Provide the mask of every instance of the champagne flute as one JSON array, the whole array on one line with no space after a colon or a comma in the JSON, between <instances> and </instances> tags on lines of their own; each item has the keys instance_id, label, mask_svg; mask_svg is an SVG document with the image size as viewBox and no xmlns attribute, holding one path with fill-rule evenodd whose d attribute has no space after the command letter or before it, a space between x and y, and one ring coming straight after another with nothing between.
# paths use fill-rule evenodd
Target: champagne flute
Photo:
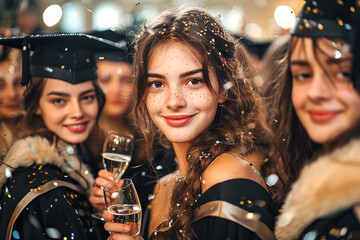
<instances>
[{"instance_id":1,"label":"champagne flute","mask_svg":"<svg viewBox=\"0 0 360 240\"><path fill-rule=\"evenodd\" d=\"M115 177L115 181L119 181L119 180L123 175L128 167L131 160L134 143L134 137L131 135L123 135L122 133L112 130L107 133L103 146L102 158L105 169L109 172L113 173ZM90 216L100 220L104 220L102 216L103 211L97 211Z\"/></svg>"},{"instance_id":2,"label":"champagne flute","mask_svg":"<svg viewBox=\"0 0 360 240\"><path fill-rule=\"evenodd\" d=\"M131 135L123 135L120 133L113 130L109 130L107 134L103 147L103 151L102 156L104 166L107 171L113 173L117 182L123 175L128 167L131 160L132 153L134 145L134 137Z\"/></svg>"},{"instance_id":3,"label":"champagne flute","mask_svg":"<svg viewBox=\"0 0 360 240\"><path fill-rule=\"evenodd\" d=\"M131 179L122 179L116 182L116 180L107 184L103 187L106 209L115 216L113 222L115 222L129 225L131 228L127 235L134 236L138 235L140 231L142 218L141 209L141 204L138 195Z\"/></svg>"}]
</instances>

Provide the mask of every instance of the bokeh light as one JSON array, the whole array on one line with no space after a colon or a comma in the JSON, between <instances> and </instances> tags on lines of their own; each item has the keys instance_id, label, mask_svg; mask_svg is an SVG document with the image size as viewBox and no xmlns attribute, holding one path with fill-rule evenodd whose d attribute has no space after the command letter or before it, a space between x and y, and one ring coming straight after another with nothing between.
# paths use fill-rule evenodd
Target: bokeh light
<instances>
[{"instance_id":1,"label":"bokeh light","mask_svg":"<svg viewBox=\"0 0 360 240\"><path fill-rule=\"evenodd\" d=\"M261 37L262 35L262 30L260 26L258 24L254 23L248 23L247 25L246 23L245 30L245 35L250 36L248 37L256 39Z\"/></svg>"},{"instance_id":2,"label":"bokeh light","mask_svg":"<svg viewBox=\"0 0 360 240\"><path fill-rule=\"evenodd\" d=\"M275 9L274 13L274 17L276 22L280 27L284 29L288 29L292 27L294 25L295 21L295 17L296 17L294 12L290 7L286 6L279 6Z\"/></svg>"},{"instance_id":3,"label":"bokeh light","mask_svg":"<svg viewBox=\"0 0 360 240\"><path fill-rule=\"evenodd\" d=\"M43 13L43 20L45 24L49 27L51 27L57 24L60 20L62 16L62 8L58 5L54 4L56 5L52 5L48 7L47 7Z\"/></svg>"},{"instance_id":4,"label":"bokeh light","mask_svg":"<svg viewBox=\"0 0 360 240\"><path fill-rule=\"evenodd\" d=\"M109 29L113 27L117 27L120 23L121 22L121 18L120 18L124 11L123 10L121 6L117 3L109 1L105 1L98 4L97 4L95 8L93 9L92 28L99 31Z\"/></svg>"}]
</instances>

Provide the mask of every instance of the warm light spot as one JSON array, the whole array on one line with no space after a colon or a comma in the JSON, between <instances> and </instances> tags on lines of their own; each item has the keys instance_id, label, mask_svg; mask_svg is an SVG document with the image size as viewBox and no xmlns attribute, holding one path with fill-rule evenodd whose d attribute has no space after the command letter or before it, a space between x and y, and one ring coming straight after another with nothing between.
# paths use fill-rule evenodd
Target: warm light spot
<instances>
[{"instance_id":1,"label":"warm light spot","mask_svg":"<svg viewBox=\"0 0 360 240\"><path fill-rule=\"evenodd\" d=\"M295 22L295 14L293 10L290 7L286 6L279 6L275 9L274 13L274 17L276 22L280 27L284 29L288 29L292 27Z\"/></svg>"},{"instance_id":2,"label":"warm light spot","mask_svg":"<svg viewBox=\"0 0 360 240\"><path fill-rule=\"evenodd\" d=\"M52 5L46 8L43 14L43 20L45 24L49 27L51 27L57 24L60 20L62 16L62 10L60 6L55 4L56 5Z\"/></svg>"}]
</instances>

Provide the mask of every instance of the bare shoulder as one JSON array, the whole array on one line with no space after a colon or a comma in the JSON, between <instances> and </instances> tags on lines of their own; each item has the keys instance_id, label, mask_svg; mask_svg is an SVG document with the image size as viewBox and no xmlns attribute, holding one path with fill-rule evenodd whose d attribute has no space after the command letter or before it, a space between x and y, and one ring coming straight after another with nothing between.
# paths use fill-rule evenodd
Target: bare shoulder
<instances>
[{"instance_id":1,"label":"bare shoulder","mask_svg":"<svg viewBox=\"0 0 360 240\"><path fill-rule=\"evenodd\" d=\"M218 183L233 179L239 178L243 178L252 180L260 184L265 187L264 181L256 172L249 162L240 157L236 157L228 153L224 153L216 158L204 171L203 176L202 192L204 192L211 187Z\"/></svg>"},{"instance_id":2,"label":"bare shoulder","mask_svg":"<svg viewBox=\"0 0 360 240\"><path fill-rule=\"evenodd\" d=\"M161 185L168 183L170 180L171 182L171 180L175 174L175 172L173 173L171 173L164 176L159 179L156 184L154 190L158 190L159 189Z\"/></svg>"},{"instance_id":3,"label":"bare shoulder","mask_svg":"<svg viewBox=\"0 0 360 240\"><path fill-rule=\"evenodd\" d=\"M151 202L150 220L149 233L151 234L162 221L162 220L167 218L169 211L170 202L171 198L171 194L173 190L174 180L175 176L177 172L175 172L162 177L156 184L153 192L154 196L153 200Z\"/></svg>"},{"instance_id":4,"label":"bare shoulder","mask_svg":"<svg viewBox=\"0 0 360 240\"><path fill-rule=\"evenodd\" d=\"M163 200L164 200L163 198L169 194L172 190L172 187L174 183L174 181L173 181L177 172L177 171L174 172L164 176L161 178L159 180L156 184L154 188L153 193L155 197L152 202L157 202L159 198L161 202Z\"/></svg>"}]
</instances>

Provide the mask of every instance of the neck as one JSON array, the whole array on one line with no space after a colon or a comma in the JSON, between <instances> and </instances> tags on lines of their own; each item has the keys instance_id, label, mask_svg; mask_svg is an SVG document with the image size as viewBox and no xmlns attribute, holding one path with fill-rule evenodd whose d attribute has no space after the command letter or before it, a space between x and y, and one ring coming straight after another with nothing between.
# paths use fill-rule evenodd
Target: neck
<instances>
[{"instance_id":1,"label":"neck","mask_svg":"<svg viewBox=\"0 0 360 240\"><path fill-rule=\"evenodd\" d=\"M244 159L253 165L259 173L261 170L261 168L264 163L264 158L263 154L262 154L258 152L253 152L243 157L243 159Z\"/></svg>"},{"instance_id":2,"label":"neck","mask_svg":"<svg viewBox=\"0 0 360 240\"><path fill-rule=\"evenodd\" d=\"M15 131L18 125L18 121L14 119L7 120L9 119L4 119L0 121L2 122L13 132Z\"/></svg>"},{"instance_id":3,"label":"neck","mask_svg":"<svg viewBox=\"0 0 360 240\"><path fill-rule=\"evenodd\" d=\"M106 133L110 130L113 130L121 132L125 134L132 134L132 131L128 123L128 121L126 117L120 116L113 117L111 116L102 115L99 120L99 124L101 129Z\"/></svg>"},{"instance_id":4,"label":"neck","mask_svg":"<svg viewBox=\"0 0 360 240\"><path fill-rule=\"evenodd\" d=\"M187 158L187 152L191 145L191 143L172 143L173 147L176 157L178 161L178 165L180 173L181 176L185 176L187 172L188 167Z\"/></svg>"}]
</instances>

